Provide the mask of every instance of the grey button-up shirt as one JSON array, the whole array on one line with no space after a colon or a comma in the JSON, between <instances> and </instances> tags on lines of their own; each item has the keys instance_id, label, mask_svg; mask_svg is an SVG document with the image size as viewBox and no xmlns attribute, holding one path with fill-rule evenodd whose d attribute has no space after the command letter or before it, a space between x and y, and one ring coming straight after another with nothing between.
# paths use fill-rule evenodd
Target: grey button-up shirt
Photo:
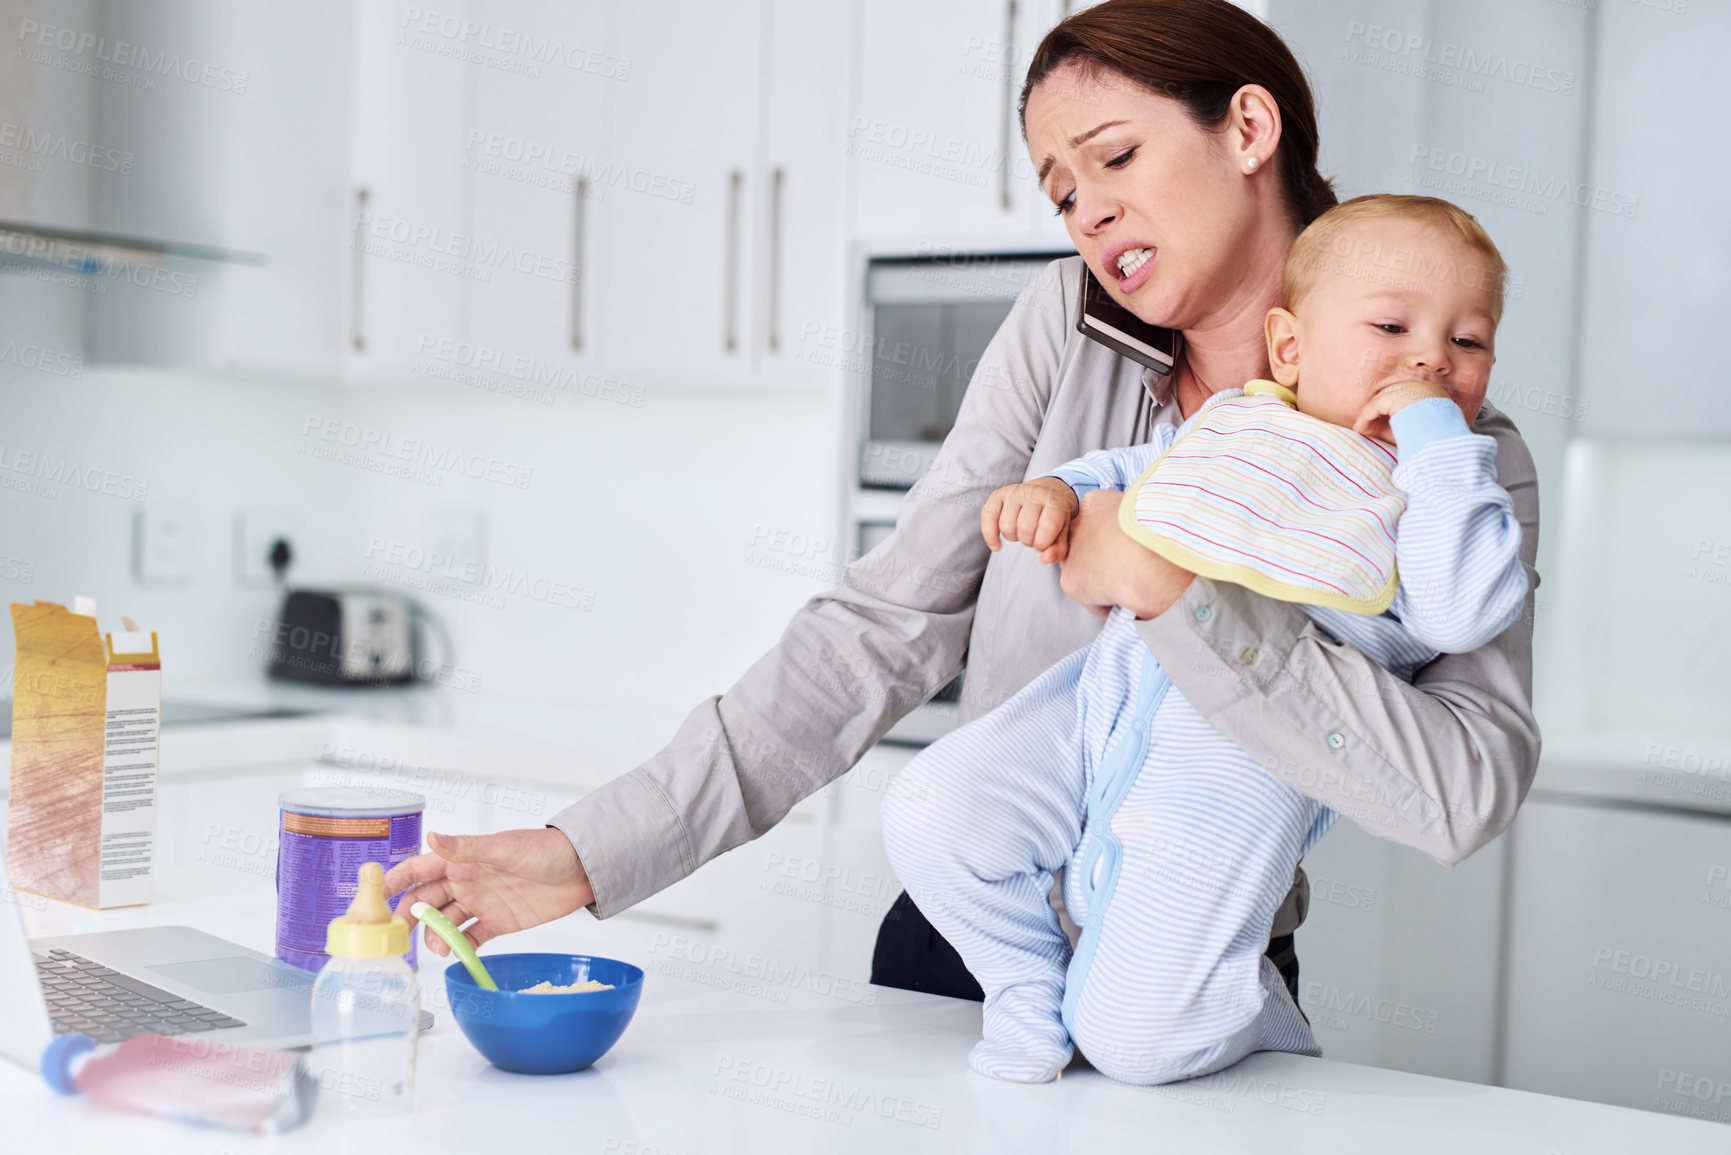
<instances>
[{"instance_id":1,"label":"grey button-up shirt","mask_svg":"<svg viewBox=\"0 0 1731 1155\"><path fill-rule=\"evenodd\" d=\"M1096 635L1102 623L1060 591L1058 566L1041 566L1034 551L1014 545L992 554L978 531L979 510L994 488L1040 475L1088 451L1146 442L1156 424L1182 422L1164 380L1076 333L1074 312L1082 259L1055 260L1022 294L980 361L951 432L931 468L902 503L893 535L847 568L841 586L813 597L793 617L779 642L726 692L698 704L662 752L552 817L574 844L594 887L593 913L609 917L682 878L715 856L764 833L801 800L850 769L896 720L929 698L966 666L961 721L984 714ZM1530 705L1533 592L1520 619L1497 640L1469 654L1439 656L1407 685L1349 646L1329 639L1298 608L1228 583L1197 578L1174 607L1138 629L1178 689L1204 717L1294 789L1331 806L1369 832L1453 865L1507 828L1530 785L1540 749ZM1537 587L1538 495L1534 463L1511 421L1486 405L1474 429L1497 440L1497 476L1514 501L1531 588ZM1301 871L1273 926L1275 936L1290 932L1303 918L1309 893Z\"/></svg>"}]
</instances>

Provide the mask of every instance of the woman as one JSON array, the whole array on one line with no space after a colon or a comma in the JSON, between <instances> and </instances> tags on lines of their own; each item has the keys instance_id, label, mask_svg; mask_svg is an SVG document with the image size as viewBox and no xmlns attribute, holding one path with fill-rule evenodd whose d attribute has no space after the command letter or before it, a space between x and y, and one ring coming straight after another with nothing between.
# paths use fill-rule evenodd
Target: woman
<instances>
[{"instance_id":1,"label":"woman","mask_svg":"<svg viewBox=\"0 0 1731 1155\"><path fill-rule=\"evenodd\" d=\"M673 883L716 855L763 833L800 800L846 771L892 724L967 667L961 720L981 715L1092 638L1109 606L1134 610L1143 639L1177 688L1213 725L1295 789L1332 807L1373 833L1455 864L1508 826L1531 781L1539 748L1530 700L1532 600L1510 631L1474 653L1441 657L1406 685L1348 645L1327 640L1295 606L1185 573L1133 542L1116 526L1116 493L1090 494L1074 527L1060 580L1027 549L988 552L977 524L986 495L1094 449L1146 442L1156 423L1178 424L1215 391L1268 375L1262 318L1277 299L1282 257L1295 234L1336 199L1319 172L1313 101L1299 65L1273 31L1225 0L1111 0L1071 16L1048 35L1033 59L1020 102L1030 159L1081 255L1056 262L1026 290L986 351L942 452L902 505L895 534L799 611L780 640L727 694L702 702L659 755L556 815L548 829L433 840L433 852L393 868L387 886L442 907L477 943L588 907L605 918ZM1142 320L1184 330L1184 350L1170 379L1141 369L1076 332L1074 312L1083 265ZM979 988L903 894L884 921L874 959L873 982L979 999ZM1498 440L1498 476L1515 501L1530 586L1536 586L1537 492L1532 459L1509 420L1487 407L1474 428ZM1297 997L1292 932L1304 917L1308 891L1301 871L1274 925L1269 952Z\"/></svg>"}]
</instances>

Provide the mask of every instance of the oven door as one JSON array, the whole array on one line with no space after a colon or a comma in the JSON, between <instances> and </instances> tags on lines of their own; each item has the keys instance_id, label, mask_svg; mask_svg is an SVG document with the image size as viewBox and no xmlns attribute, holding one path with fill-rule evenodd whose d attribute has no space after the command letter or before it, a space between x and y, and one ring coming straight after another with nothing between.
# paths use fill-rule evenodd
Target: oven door
<instances>
[{"instance_id":1,"label":"oven door","mask_svg":"<svg viewBox=\"0 0 1731 1155\"><path fill-rule=\"evenodd\" d=\"M990 341L1005 320L1023 288L1060 253L1006 255L974 254L935 258L877 258L868 265L865 300L868 360L864 378L858 484L866 488L907 489L924 474L953 426L965 392Z\"/></svg>"}]
</instances>

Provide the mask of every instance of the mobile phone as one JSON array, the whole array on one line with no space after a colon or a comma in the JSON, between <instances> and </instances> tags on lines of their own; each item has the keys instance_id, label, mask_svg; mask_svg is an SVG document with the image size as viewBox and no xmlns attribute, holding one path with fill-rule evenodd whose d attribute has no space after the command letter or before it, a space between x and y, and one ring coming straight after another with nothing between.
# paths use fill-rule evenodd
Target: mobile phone
<instances>
[{"instance_id":1,"label":"mobile phone","mask_svg":"<svg viewBox=\"0 0 1731 1155\"><path fill-rule=\"evenodd\" d=\"M1084 266L1078 309L1077 330L1085 336L1162 375L1171 375L1182 344L1182 334L1177 330L1157 326L1141 320L1111 297L1088 268Z\"/></svg>"}]
</instances>

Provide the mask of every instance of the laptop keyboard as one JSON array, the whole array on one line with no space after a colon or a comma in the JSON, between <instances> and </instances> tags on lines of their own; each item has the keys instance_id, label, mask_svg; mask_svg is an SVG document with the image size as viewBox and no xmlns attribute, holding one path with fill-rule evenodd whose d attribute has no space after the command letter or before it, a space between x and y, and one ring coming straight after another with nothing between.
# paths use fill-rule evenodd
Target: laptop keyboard
<instances>
[{"instance_id":1,"label":"laptop keyboard","mask_svg":"<svg viewBox=\"0 0 1731 1155\"><path fill-rule=\"evenodd\" d=\"M111 1043L146 1034L183 1035L246 1025L241 1021L65 950L57 948L36 956L38 979L49 1007L56 1034L86 1034L100 1043Z\"/></svg>"}]
</instances>

